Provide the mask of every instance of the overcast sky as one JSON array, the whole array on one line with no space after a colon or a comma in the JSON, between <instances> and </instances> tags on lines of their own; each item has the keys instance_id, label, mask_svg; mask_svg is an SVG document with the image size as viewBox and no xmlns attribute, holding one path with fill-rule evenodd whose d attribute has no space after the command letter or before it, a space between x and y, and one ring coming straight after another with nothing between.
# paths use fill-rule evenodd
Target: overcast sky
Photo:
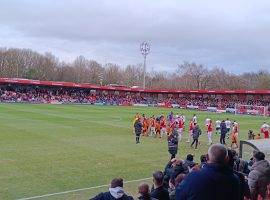
<instances>
[{"instance_id":1,"label":"overcast sky","mask_svg":"<svg viewBox=\"0 0 270 200\"><path fill-rule=\"evenodd\" d=\"M169 71L175 70L177 66L185 61L202 64L210 68L217 66L222 67L231 72L238 73L263 69L270 71L270 0L265 0L175 0L0 0L0 47L30 48L42 53L51 52L62 60L73 61L78 55L82 55L89 59L93 59L103 64L109 62L116 63L123 66L130 64L142 64L143 58L139 50L140 42L147 41L151 44L151 50L147 62L148 69L154 68Z\"/></svg>"}]
</instances>

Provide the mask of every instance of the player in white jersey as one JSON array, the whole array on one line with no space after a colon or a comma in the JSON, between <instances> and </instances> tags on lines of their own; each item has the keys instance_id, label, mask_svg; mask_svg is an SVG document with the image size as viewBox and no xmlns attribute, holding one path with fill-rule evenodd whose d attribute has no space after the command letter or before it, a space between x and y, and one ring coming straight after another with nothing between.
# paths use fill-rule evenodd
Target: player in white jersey
<instances>
[{"instance_id":1,"label":"player in white jersey","mask_svg":"<svg viewBox=\"0 0 270 200\"><path fill-rule=\"evenodd\" d=\"M175 116L176 121L179 117L179 114L177 113Z\"/></svg>"},{"instance_id":2,"label":"player in white jersey","mask_svg":"<svg viewBox=\"0 0 270 200\"><path fill-rule=\"evenodd\" d=\"M227 130L227 135L226 133L227 137L228 139L230 135L230 133L231 122L228 117L225 122Z\"/></svg>"},{"instance_id":3,"label":"player in white jersey","mask_svg":"<svg viewBox=\"0 0 270 200\"><path fill-rule=\"evenodd\" d=\"M181 118L184 125L186 121L186 119L185 114L184 116L182 113Z\"/></svg>"},{"instance_id":4,"label":"player in white jersey","mask_svg":"<svg viewBox=\"0 0 270 200\"><path fill-rule=\"evenodd\" d=\"M261 129L269 129L270 126L264 122L262 126L261 125Z\"/></svg>"},{"instance_id":5,"label":"player in white jersey","mask_svg":"<svg viewBox=\"0 0 270 200\"><path fill-rule=\"evenodd\" d=\"M218 119L216 122L216 134L219 133L220 133L220 127L221 121Z\"/></svg>"},{"instance_id":6,"label":"player in white jersey","mask_svg":"<svg viewBox=\"0 0 270 200\"><path fill-rule=\"evenodd\" d=\"M180 116L182 120L183 126L183 131L185 131L185 125L186 119L185 115L181 114L181 116Z\"/></svg>"},{"instance_id":7,"label":"player in white jersey","mask_svg":"<svg viewBox=\"0 0 270 200\"><path fill-rule=\"evenodd\" d=\"M197 124L197 117L195 113L193 116L193 119L192 120L194 124Z\"/></svg>"},{"instance_id":8,"label":"player in white jersey","mask_svg":"<svg viewBox=\"0 0 270 200\"><path fill-rule=\"evenodd\" d=\"M208 116L205 121L205 125L208 126L210 122L210 118Z\"/></svg>"}]
</instances>

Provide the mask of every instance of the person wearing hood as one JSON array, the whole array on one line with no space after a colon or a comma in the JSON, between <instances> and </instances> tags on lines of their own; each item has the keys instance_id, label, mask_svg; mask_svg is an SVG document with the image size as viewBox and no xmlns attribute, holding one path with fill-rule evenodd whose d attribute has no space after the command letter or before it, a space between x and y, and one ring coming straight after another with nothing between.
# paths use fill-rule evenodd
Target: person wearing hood
<instances>
[{"instance_id":1,"label":"person wearing hood","mask_svg":"<svg viewBox=\"0 0 270 200\"><path fill-rule=\"evenodd\" d=\"M266 160L265 159L265 155L264 153L259 151L255 151L253 154L253 162L254 162L251 168L250 172L248 176L248 183L250 190L251 195L251 199L257 199L259 194L262 198L265 198L267 189L267 186L270 182L270 166L268 161Z\"/></svg>"},{"instance_id":2,"label":"person wearing hood","mask_svg":"<svg viewBox=\"0 0 270 200\"><path fill-rule=\"evenodd\" d=\"M116 178L111 181L111 185L108 192L103 192L99 194L93 198L89 199L92 200L134 200L132 196L129 196L125 194L123 187L123 179L121 178Z\"/></svg>"}]
</instances>

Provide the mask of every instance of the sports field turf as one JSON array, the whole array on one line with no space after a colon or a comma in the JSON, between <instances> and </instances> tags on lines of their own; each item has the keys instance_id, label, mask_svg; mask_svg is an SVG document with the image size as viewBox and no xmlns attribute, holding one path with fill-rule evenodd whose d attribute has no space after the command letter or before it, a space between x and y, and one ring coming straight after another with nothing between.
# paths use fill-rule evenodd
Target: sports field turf
<instances>
[{"instance_id":1,"label":"sports field turf","mask_svg":"<svg viewBox=\"0 0 270 200\"><path fill-rule=\"evenodd\" d=\"M136 113L145 113L148 117L153 114L158 115L162 113L168 114L171 110L175 113L184 113L188 121L195 112L203 130L201 139L202 143L197 151L190 149L186 142L182 142L178 145L180 150L177 157L182 157L189 153L194 153L197 162L199 160L199 156L207 151L207 139L204 124L207 115L214 121L228 117L232 122L235 118L239 123L239 137L246 140L248 130L252 129L258 132L260 126L266 119L262 117L244 116L225 114L207 113L203 112L173 109L130 107L121 107L74 105L45 105L23 104L0 104L0 199L16 199L77 189L108 184L113 177L122 177L126 181L151 177L153 170L163 170L170 156L167 150L167 143L165 139L141 137L141 144L135 144L135 137L132 133L132 119ZM86 199L102 191L107 191L107 187L97 188L48 197L41 199ZM125 190L137 198L137 189L138 182L133 182L125 185ZM219 136L214 135L214 141L218 141ZM186 141L187 133L184 133L184 141Z\"/></svg>"}]
</instances>

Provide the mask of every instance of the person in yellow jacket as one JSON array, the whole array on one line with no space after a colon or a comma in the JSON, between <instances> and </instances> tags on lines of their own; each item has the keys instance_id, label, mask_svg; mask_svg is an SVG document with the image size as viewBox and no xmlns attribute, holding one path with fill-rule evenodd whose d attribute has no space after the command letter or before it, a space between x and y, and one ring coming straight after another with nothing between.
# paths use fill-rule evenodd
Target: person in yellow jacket
<instances>
[{"instance_id":1,"label":"person in yellow jacket","mask_svg":"<svg viewBox=\"0 0 270 200\"><path fill-rule=\"evenodd\" d=\"M135 134L135 130L134 126L136 121L137 121L138 118L140 118L139 114L137 112L132 122L133 126L133 130L132 133Z\"/></svg>"}]
</instances>

